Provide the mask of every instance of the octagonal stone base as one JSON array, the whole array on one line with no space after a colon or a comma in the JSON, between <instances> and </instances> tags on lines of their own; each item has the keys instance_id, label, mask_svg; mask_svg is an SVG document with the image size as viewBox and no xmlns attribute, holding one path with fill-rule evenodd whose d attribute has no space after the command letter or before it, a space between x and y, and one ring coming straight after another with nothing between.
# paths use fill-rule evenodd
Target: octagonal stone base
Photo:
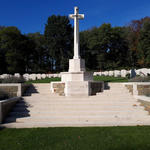
<instances>
[{"instance_id":1,"label":"octagonal stone base","mask_svg":"<svg viewBox=\"0 0 150 150\"><path fill-rule=\"evenodd\" d=\"M87 72L82 71L78 72L62 72L61 75L61 80L62 82L73 81L93 81L93 73L91 72Z\"/></svg>"}]
</instances>

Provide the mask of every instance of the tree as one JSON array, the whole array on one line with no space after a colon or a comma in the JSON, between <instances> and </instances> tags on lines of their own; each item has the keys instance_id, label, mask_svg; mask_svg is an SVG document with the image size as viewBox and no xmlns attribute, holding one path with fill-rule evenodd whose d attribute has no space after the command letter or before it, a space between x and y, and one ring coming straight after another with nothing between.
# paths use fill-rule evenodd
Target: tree
<instances>
[{"instance_id":1,"label":"tree","mask_svg":"<svg viewBox=\"0 0 150 150\"><path fill-rule=\"evenodd\" d=\"M131 23L127 26L128 30L128 38L127 36L130 51L131 55L131 61L132 67L139 67L138 56L139 55L138 52L139 52L138 47L140 35L140 32L143 27L144 23L150 20L150 17L145 17L139 20L135 20L131 21Z\"/></svg>"},{"instance_id":2,"label":"tree","mask_svg":"<svg viewBox=\"0 0 150 150\"><path fill-rule=\"evenodd\" d=\"M142 67L149 67L150 65L150 19L146 20L144 21L146 22L144 22L141 30L140 31L139 39L138 48L138 64Z\"/></svg>"},{"instance_id":3,"label":"tree","mask_svg":"<svg viewBox=\"0 0 150 150\"><path fill-rule=\"evenodd\" d=\"M130 59L129 55L130 56L128 44L126 38L126 29L123 27L114 27L113 29L112 27L110 34L110 38L108 46L108 50L106 51L107 55L106 53L106 59L108 60L107 67L108 65L108 69L114 69L118 68L119 69L124 68L128 68L130 65Z\"/></svg>"},{"instance_id":4,"label":"tree","mask_svg":"<svg viewBox=\"0 0 150 150\"><path fill-rule=\"evenodd\" d=\"M5 51L4 50L0 48L0 67L1 65L0 70L0 74L4 74L2 73L7 72L7 65L5 57ZM0 45L0 47L1 47L1 46Z\"/></svg>"},{"instance_id":5,"label":"tree","mask_svg":"<svg viewBox=\"0 0 150 150\"><path fill-rule=\"evenodd\" d=\"M31 42L32 40L32 45L35 45L33 46L34 52L34 54L32 60L32 71L35 72L47 72L51 69L48 68L50 67L49 60L49 56L48 52L46 48L46 44L44 35L43 35L38 32L34 33L30 33L26 36L30 39Z\"/></svg>"},{"instance_id":6,"label":"tree","mask_svg":"<svg viewBox=\"0 0 150 150\"><path fill-rule=\"evenodd\" d=\"M1 30L0 31L0 47L1 51L3 54L5 58L3 62L3 63L7 64L7 72L10 73L14 73L16 72L20 73L24 73L26 69L27 58L26 58L30 50L30 48L26 46L28 46L27 38L23 35L21 33L16 27L6 27Z\"/></svg>"},{"instance_id":7,"label":"tree","mask_svg":"<svg viewBox=\"0 0 150 150\"><path fill-rule=\"evenodd\" d=\"M51 65L51 71L63 71L68 69L68 60L72 54L73 34L73 30L69 20L68 17L64 16L58 16L52 15L52 16L48 18L47 24L45 26L45 30L44 34L46 41L46 45L49 53Z\"/></svg>"},{"instance_id":8,"label":"tree","mask_svg":"<svg viewBox=\"0 0 150 150\"><path fill-rule=\"evenodd\" d=\"M129 51L128 44L126 38L126 28L120 27L114 27L114 28L109 24L104 24L97 28L95 27L87 31L84 31L80 33L81 37L81 47L82 49L86 48L86 52L85 50L84 53L88 69L93 70L108 70L113 69L126 67L129 65L130 59L128 59Z\"/></svg>"}]
</instances>

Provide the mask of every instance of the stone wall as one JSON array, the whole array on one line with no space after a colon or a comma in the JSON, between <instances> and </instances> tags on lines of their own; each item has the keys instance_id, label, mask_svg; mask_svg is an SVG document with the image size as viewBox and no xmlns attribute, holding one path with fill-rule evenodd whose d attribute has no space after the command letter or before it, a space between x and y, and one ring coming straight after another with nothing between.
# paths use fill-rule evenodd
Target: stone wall
<instances>
[{"instance_id":1,"label":"stone wall","mask_svg":"<svg viewBox=\"0 0 150 150\"><path fill-rule=\"evenodd\" d=\"M2 122L11 110L12 108L16 103L16 102L20 100L20 98L18 97L14 97L16 98L13 98L5 100L0 101L0 123L2 123Z\"/></svg>"},{"instance_id":2,"label":"stone wall","mask_svg":"<svg viewBox=\"0 0 150 150\"><path fill-rule=\"evenodd\" d=\"M149 96L150 94L150 83L148 82L130 82L132 83L128 82L130 83L123 83L125 87L128 87L126 88L130 91L129 92L133 93L131 94L136 96L137 94L137 96L140 95L138 96L143 95Z\"/></svg>"},{"instance_id":3,"label":"stone wall","mask_svg":"<svg viewBox=\"0 0 150 150\"><path fill-rule=\"evenodd\" d=\"M8 92L9 97L17 97L18 90L18 86L0 86L0 90L5 91L7 94Z\"/></svg>"},{"instance_id":4,"label":"stone wall","mask_svg":"<svg viewBox=\"0 0 150 150\"><path fill-rule=\"evenodd\" d=\"M3 92L4 91L9 94L9 97L21 97L30 85L31 84L23 84L19 83L15 84L8 83L6 84L0 84L0 88Z\"/></svg>"},{"instance_id":5,"label":"stone wall","mask_svg":"<svg viewBox=\"0 0 150 150\"><path fill-rule=\"evenodd\" d=\"M150 85L137 85L138 95L144 95L149 96L150 94Z\"/></svg>"},{"instance_id":6,"label":"stone wall","mask_svg":"<svg viewBox=\"0 0 150 150\"><path fill-rule=\"evenodd\" d=\"M56 93L60 95L60 96L64 96L65 83L63 82L52 82L51 85L51 91L54 93Z\"/></svg>"}]
</instances>

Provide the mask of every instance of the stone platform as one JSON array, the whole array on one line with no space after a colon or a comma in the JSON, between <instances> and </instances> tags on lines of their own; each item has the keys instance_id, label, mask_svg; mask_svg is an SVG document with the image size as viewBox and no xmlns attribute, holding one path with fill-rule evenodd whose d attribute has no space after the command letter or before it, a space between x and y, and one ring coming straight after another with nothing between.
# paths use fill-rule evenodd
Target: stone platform
<instances>
[{"instance_id":1,"label":"stone platform","mask_svg":"<svg viewBox=\"0 0 150 150\"><path fill-rule=\"evenodd\" d=\"M100 93L95 96L83 97L73 97L59 96L58 94L54 94L50 93L50 84L33 84L34 89L29 90L29 94L26 94L32 96L26 96L16 104L16 105L12 110L8 117L6 118L1 126L11 128L22 128L45 127L76 127L81 126L79 127L92 126L129 126L146 125L150 125L150 117L147 111L145 111L143 106L137 101L121 83L109 83L108 85L109 89L103 91L105 92Z\"/></svg>"},{"instance_id":2,"label":"stone platform","mask_svg":"<svg viewBox=\"0 0 150 150\"><path fill-rule=\"evenodd\" d=\"M51 82L51 91L52 93L56 93L60 95L60 96L62 95L69 96L84 97L84 96L86 97L92 95L96 95L98 93L103 92L104 88L104 82L102 81L97 82L95 81L67 81L65 82Z\"/></svg>"}]
</instances>

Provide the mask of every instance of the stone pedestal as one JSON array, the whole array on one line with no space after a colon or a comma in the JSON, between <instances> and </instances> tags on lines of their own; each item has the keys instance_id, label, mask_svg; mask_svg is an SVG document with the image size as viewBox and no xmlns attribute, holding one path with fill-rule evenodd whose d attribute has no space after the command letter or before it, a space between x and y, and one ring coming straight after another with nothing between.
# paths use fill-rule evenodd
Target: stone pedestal
<instances>
[{"instance_id":1,"label":"stone pedestal","mask_svg":"<svg viewBox=\"0 0 150 150\"><path fill-rule=\"evenodd\" d=\"M69 62L69 72L78 72L85 71L85 60L83 59L70 59Z\"/></svg>"},{"instance_id":2,"label":"stone pedestal","mask_svg":"<svg viewBox=\"0 0 150 150\"><path fill-rule=\"evenodd\" d=\"M91 72L86 72L85 69L85 61L82 59L70 59L69 62L69 72L62 72L61 75L61 82L52 82L51 85L51 91L60 95L71 96L83 97L85 96L96 95L96 93L101 92L102 92L104 87L104 83L102 82L97 82L93 81L93 73Z\"/></svg>"},{"instance_id":3,"label":"stone pedestal","mask_svg":"<svg viewBox=\"0 0 150 150\"><path fill-rule=\"evenodd\" d=\"M91 92L90 93L90 89L89 82L87 81L69 81L65 82L65 91L64 89L65 96L76 96L80 97L85 96L89 96Z\"/></svg>"},{"instance_id":4,"label":"stone pedestal","mask_svg":"<svg viewBox=\"0 0 150 150\"><path fill-rule=\"evenodd\" d=\"M91 72L86 72L83 71L79 72L62 72L61 75L61 80L62 82L73 81L93 81L93 73Z\"/></svg>"}]
</instances>

